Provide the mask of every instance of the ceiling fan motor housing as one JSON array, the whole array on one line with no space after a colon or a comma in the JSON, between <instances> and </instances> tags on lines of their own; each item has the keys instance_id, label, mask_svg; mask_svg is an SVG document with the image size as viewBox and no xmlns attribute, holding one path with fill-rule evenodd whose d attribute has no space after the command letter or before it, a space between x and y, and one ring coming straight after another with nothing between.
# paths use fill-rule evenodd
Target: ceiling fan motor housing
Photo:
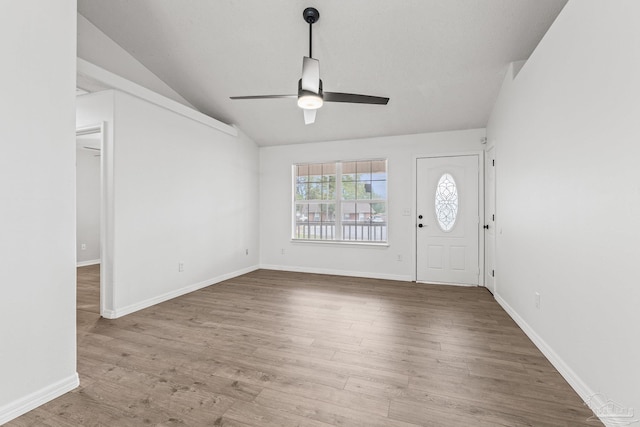
<instances>
[{"instance_id":1,"label":"ceiling fan motor housing","mask_svg":"<svg viewBox=\"0 0 640 427\"><path fill-rule=\"evenodd\" d=\"M298 107L305 109L318 109L322 107L323 103L323 95L322 80L319 80L319 90L317 94L313 92L302 89L302 79L300 79L298 83Z\"/></svg>"},{"instance_id":2,"label":"ceiling fan motor housing","mask_svg":"<svg viewBox=\"0 0 640 427\"><path fill-rule=\"evenodd\" d=\"M312 7L307 7L303 12L303 17L306 22L310 24L313 24L319 20L320 15L317 9L316 9Z\"/></svg>"}]
</instances>

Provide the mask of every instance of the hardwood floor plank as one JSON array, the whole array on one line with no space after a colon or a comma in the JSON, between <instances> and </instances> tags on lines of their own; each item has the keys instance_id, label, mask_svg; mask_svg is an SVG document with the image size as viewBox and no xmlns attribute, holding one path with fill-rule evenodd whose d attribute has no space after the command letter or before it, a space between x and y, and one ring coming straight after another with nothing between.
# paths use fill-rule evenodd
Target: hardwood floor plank
<instances>
[{"instance_id":1,"label":"hardwood floor plank","mask_svg":"<svg viewBox=\"0 0 640 427\"><path fill-rule=\"evenodd\" d=\"M367 413L385 417L388 415L389 399L385 397L378 397L365 394L344 389L340 389L308 382L299 381L284 384L280 383L271 383L264 387L272 390L316 400L348 408L354 408Z\"/></svg>"},{"instance_id":2,"label":"hardwood floor plank","mask_svg":"<svg viewBox=\"0 0 640 427\"><path fill-rule=\"evenodd\" d=\"M408 383L408 375L390 370L381 370L376 367L369 367L362 363L358 360L345 362L333 359L330 361L326 361L309 357L291 357L268 350L258 349L255 353L265 355L278 364L284 364L290 367L295 366L303 367L313 371L322 372L326 374L332 373L337 373L345 377L355 375L359 375L391 382L395 383L404 384Z\"/></svg>"},{"instance_id":3,"label":"hardwood floor plank","mask_svg":"<svg viewBox=\"0 0 640 427\"><path fill-rule=\"evenodd\" d=\"M566 427L566 424L548 423L537 418L535 424L530 422L525 418L512 413L508 414L502 414L498 412L492 412L484 408L469 406L444 398L432 397L431 401L392 400L390 408L390 418L411 422L423 422L423 420L433 420L431 425L444 426L466 426L493 427L502 426L506 427L523 426L531 426Z\"/></svg>"},{"instance_id":4,"label":"hardwood floor plank","mask_svg":"<svg viewBox=\"0 0 640 427\"><path fill-rule=\"evenodd\" d=\"M436 359L416 359L397 357L382 355L375 356L370 354L364 357L362 353L337 351L332 360L339 361L343 363L356 364L384 372L392 372L407 376L407 380L410 376L418 375L421 372L427 370L435 370L440 372L453 373L459 375L468 375L469 371L466 363L460 363L456 364L448 363L443 363Z\"/></svg>"},{"instance_id":5,"label":"hardwood floor plank","mask_svg":"<svg viewBox=\"0 0 640 427\"><path fill-rule=\"evenodd\" d=\"M449 405L426 405L422 402L418 402L402 400L392 400L390 407L390 417L395 420L404 421L410 423L419 423L420 425L437 427L460 426L495 427L501 425L484 421L477 416L459 412L459 408L453 408Z\"/></svg>"},{"instance_id":6,"label":"hardwood floor plank","mask_svg":"<svg viewBox=\"0 0 640 427\"><path fill-rule=\"evenodd\" d=\"M8 423L7 427L110 426L316 426L410 427L417 426L592 426L590 410L485 289L419 284L384 280L260 270L197 291L111 321L99 317L99 265L78 268L77 316L79 388Z\"/></svg>"},{"instance_id":7,"label":"hardwood floor plank","mask_svg":"<svg viewBox=\"0 0 640 427\"><path fill-rule=\"evenodd\" d=\"M273 383L288 383L301 380L338 388L343 388L347 380L347 376L342 373L323 370L319 371L312 366L300 366L281 364L271 361L245 356L241 358L229 356L227 357L216 356L208 358L202 358L194 361L190 364L194 369L232 379L239 380L263 387Z\"/></svg>"},{"instance_id":8,"label":"hardwood floor plank","mask_svg":"<svg viewBox=\"0 0 640 427\"><path fill-rule=\"evenodd\" d=\"M238 402L228 410L224 417L244 423L251 426L264 427L295 427L299 426L320 427L327 427L332 425L298 415L289 411L285 411L256 403Z\"/></svg>"},{"instance_id":9,"label":"hardwood floor plank","mask_svg":"<svg viewBox=\"0 0 640 427\"><path fill-rule=\"evenodd\" d=\"M488 397L493 396L511 404L524 401L529 402L532 408L545 406L549 402L554 402L568 410L578 408L585 414L590 415L577 395L572 395L557 388L542 386L530 383L522 384L516 380L512 381L469 376L465 377L445 376L429 373L424 373L417 377L412 377L408 388L421 391L446 395L461 396L467 398L472 398L477 395Z\"/></svg>"},{"instance_id":10,"label":"hardwood floor plank","mask_svg":"<svg viewBox=\"0 0 640 427\"><path fill-rule=\"evenodd\" d=\"M277 391L266 388L260 393L256 399L256 403L271 408L296 414L311 420L320 421L330 425L340 425L370 427L414 427L417 425L398 421L382 416L377 415L314 399L307 398Z\"/></svg>"},{"instance_id":11,"label":"hardwood floor plank","mask_svg":"<svg viewBox=\"0 0 640 427\"><path fill-rule=\"evenodd\" d=\"M530 420L535 419L537 423L545 423L551 425L564 425L565 421L584 426L583 409L580 405L574 406L556 402L552 400L546 401L528 398L517 398L504 389L484 390L481 394L477 388L468 389L461 387L455 383L448 385L446 381L440 380L437 387L431 387L428 391L407 387L401 387L377 383L357 378L350 378L345 388L369 395L388 398L394 402L409 402L429 404L433 406L432 410L439 411L443 408L449 408L456 413L465 412L469 415L480 414L487 411L491 414L498 416L500 421L492 420L497 426L509 419L509 414L518 415L519 419L512 419L507 425L523 424L523 419ZM505 402L508 402L509 411L505 412ZM561 419L554 415L561 413Z\"/></svg>"}]
</instances>

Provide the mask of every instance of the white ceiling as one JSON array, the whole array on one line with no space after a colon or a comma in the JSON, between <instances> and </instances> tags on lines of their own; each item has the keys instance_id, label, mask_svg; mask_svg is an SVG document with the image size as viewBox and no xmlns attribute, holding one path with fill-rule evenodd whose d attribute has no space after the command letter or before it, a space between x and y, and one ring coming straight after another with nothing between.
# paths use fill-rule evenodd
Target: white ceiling
<instances>
[{"instance_id":1,"label":"white ceiling","mask_svg":"<svg viewBox=\"0 0 640 427\"><path fill-rule=\"evenodd\" d=\"M308 0L303 2L252 0L78 0L78 11L202 112L224 122L236 125L260 145L271 145L476 128L485 127L508 63L528 58L567 0ZM318 59L325 91L348 92L390 97L388 106L328 103L319 110L315 124L306 126L294 99L252 100L229 100L230 96L265 94L296 94L301 71L302 57L308 54L308 25L303 21L302 12L306 6L317 7L321 18L313 28L313 56Z\"/></svg>"}]
</instances>

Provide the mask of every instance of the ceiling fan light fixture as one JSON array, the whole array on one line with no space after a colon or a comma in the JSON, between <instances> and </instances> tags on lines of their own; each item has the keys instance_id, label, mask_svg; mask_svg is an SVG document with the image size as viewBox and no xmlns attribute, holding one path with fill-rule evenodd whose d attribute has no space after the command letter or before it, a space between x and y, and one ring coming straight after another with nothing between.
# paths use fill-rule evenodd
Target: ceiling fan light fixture
<instances>
[{"instance_id":1,"label":"ceiling fan light fixture","mask_svg":"<svg viewBox=\"0 0 640 427\"><path fill-rule=\"evenodd\" d=\"M329 92L323 92L323 86L319 71L319 60L312 57L312 26L319 20L319 13L316 8L309 7L304 10L303 15L305 22L309 24L309 56L304 56L302 66L302 77L298 82L297 104L299 108L303 109L305 125L314 124L316 116L316 110L320 109L323 105L326 97L327 102L353 103L364 104L375 104L386 105L390 99L376 96L349 93ZM231 99L262 99L285 98L293 98L297 96L293 94L289 95L260 95L231 97Z\"/></svg>"},{"instance_id":2,"label":"ceiling fan light fixture","mask_svg":"<svg viewBox=\"0 0 640 427\"><path fill-rule=\"evenodd\" d=\"M300 108L305 109L320 109L323 105L323 98L319 95L311 92L307 92L299 95L297 103Z\"/></svg>"}]
</instances>

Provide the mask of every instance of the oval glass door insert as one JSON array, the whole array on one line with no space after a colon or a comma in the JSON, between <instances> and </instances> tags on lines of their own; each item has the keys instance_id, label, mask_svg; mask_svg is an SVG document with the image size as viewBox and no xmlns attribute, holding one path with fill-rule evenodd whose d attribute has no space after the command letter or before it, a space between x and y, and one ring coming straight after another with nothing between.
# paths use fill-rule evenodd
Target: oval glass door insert
<instances>
[{"instance_id":1,"label":"oval glass door insert","mask_svg":"<svg viewBox=\"0 0 640 427\"><path fill-rule=\"evenodd\" d=\"M435 208L436 218L441 229L445 232L451 231L456 221L458 210L458 195L456 183L451 174L445 173L440 178L436 187L435 198Z\"/></svg>"}]
</instances>

